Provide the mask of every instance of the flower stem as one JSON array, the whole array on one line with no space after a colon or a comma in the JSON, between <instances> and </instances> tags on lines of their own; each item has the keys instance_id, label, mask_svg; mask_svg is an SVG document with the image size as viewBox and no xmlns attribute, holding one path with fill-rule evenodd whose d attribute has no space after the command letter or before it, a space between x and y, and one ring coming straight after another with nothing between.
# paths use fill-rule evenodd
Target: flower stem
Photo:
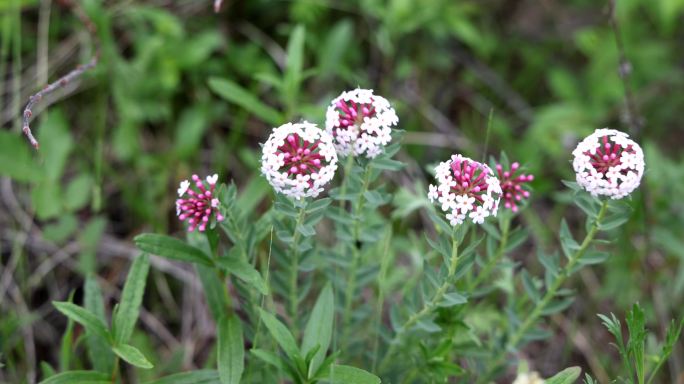
<instances>
[{"instance_id":1,"label":"flower stem","mask_svg":"<svg viewBox=\"0 0 684 384\"><path fill-rule=\"evenodd\" d=\"M599 230L599 226L607 211L608 201L604 200L594 223L582 242L579 249L569 258L568 262L558 274L544 296L536 304L517 330L507 342L507 347L501 350L495 358L490 361L494 361L478 383L484 383L489 379L496 369L505 359L507 349L515 348L525 335L528 330L538 319L547 305L549 304L568 277L587 249Z\"/></svg>"},{"instance_id":2,"label":"flower stem","mask_svg":"<svg viewBox=\"0 0 684 384\"><path fill-rule=\"evenodd\" d=\"M299 210L294 229L292 244L291 266L289 284L289 309L291 320L291 324L296 338L298 331L297 323L298 291L298 281L299 259L299 246L300 234L299 229L304 219L306 211L306 206L302 205Z\"/></svg>"},{"instance_id":3,"label":"flower stem","mask_svg":"<svg viewBox=\"0 0 684 384\"><path fill-rule=\"evenodd\" d=\"M365 193L368 189L370 182L371 167L367 165L364 174L362 188L355 202L353 218L352 239L352 262L348 276L345 293L345 305L343 315L343 342L346 343L350 324L353 301L356 288L357 278L356 280L357 273L361 259L361 253L358 245L360 234L360 227L361 221L359 216L361 215L365 204Z\"/></svg>"},{"instance_id":4,"label":"flower stem","mask_svg":"<svg viewBox=\"0 0 684 384\"><path fill-rule=\"evenodd\" d=\"M470 285L468 291L473 292L481 284L486 280L487 280L505 253L508 242L510 231L511 216L507 215L503 218L502 227L502 232L499 246L495 254L480 271L477 277Z\"/></svg>"},{"instance_id":5,"label":"flower stem","mask_svg":"<svg viewBox=\"0 0 684 384\"><path fill-rule=\"evenodd\" d=\"M390 343L390 347L388 351L381 362L379 370L382 372L389 362L389 359L393 356L403 337L408 330L419 321L432 313L444 296L446 292L453 282L453 278L456 272L458 261L458 243L456 235L456 228L452 233L452 252L450 257L448 269L446 278L437 290L429 302L426 303L421 310L411 316L397 331L394 337Z\"/></svg>"}]
</instances>

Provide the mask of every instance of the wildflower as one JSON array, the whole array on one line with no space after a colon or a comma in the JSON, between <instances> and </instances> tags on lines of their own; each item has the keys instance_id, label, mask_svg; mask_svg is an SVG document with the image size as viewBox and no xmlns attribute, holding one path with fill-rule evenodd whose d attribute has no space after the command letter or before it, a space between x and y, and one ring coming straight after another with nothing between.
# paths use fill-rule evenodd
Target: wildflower
<instances>
[{"instance_id":1,"label":"wildflower","mask_svg":"<svg viewBox=\"0 0 684 384\"><path fill-rule=\"evenodd\" d=\"M534 176L530 174L525 175L525 174L516 175L516 173L519 169L520 165L517 161L511 164L510 170L504 170L502 164L497 164L496 168L501 185L504 201L504 207L514 212L518 212L518 206L522 201L530 196L530 192L524 188L525 184L534 180Z\"/></svg>"},{"instance_id":2,"label":"wildflower","mask_svg":"<svg viewBox=\"0 0 684 384\"><path fill-rule=\"evenodd\" d=\"M364 155L369 158L373 158L382 153L384 148L391 140L392 127L398 125L398 118L395 111L385 98L373 94L373 90L357 89L344 92L332 101L326 113L326 130L334 139L335 147L339 154L346 156L351 154L355 156Z\"/></svg>"},{"instance_id":3,"label":"wildflower","mask_svg":"<svg viewBox=\"0 0 684 384\"><path fill-rule=\"evenodd\" d=\"M544 384L545 380L536 372L525 372L523 373L519 373L515 379L512 384Z\"/></svg>"},{"instance_id":4,"label":"wildflower","mask_svg":"<svg viewBox=\"0 0 684 384\"><path fill-rule=\"evenodd\" d=\"M198 228L200 232L205 231L207 226L213 218L218 222L223 221L224 218L219 211L219 200L214 195L216 184L218 180L218 175L207 176L204 183L196 174L192 176L195 188L191 188L191 182L183 179L177 191L180 198L176 200L176 213L180 221L188 221L188 231L190 232ZM185 194L189 197L184 198ZM205 185L205 181L208 188Z\"/></svg>"},{"instance_id":5,"label":"wildflower","mask_svg":"<svg viewBox=\"0 0 684 384\"><path fill-rule=\"evenodd\" d=\"M573 167L576 173L576 179L578 184L594 196L606 196L616 200L628 195L639 186L644 170L644 157L642 149L636 142L632 141L626 133L611 129L599 129L579 143L573 152Z\"/></svg>"},{"instance_id":6,"label":"wildflower","mask_svg":"<svg viewBox=\"0 0 684 384\"><path fill-rule=\"evenodd\" d=\"M488 166L457 154L452 156L450 160L441 163L435 168L436 174L437 186L429 185L428 199L432 202L438 201L451 225L461 224L469 217L475 224L481 224L488 216L496 216L502 191L499 181Z\"/></svg>"},{"instance_id":7,"label":"wildflower","mask_svg":"<svg viewBox=\"0 0 684 384\"><path fill-rule=\"evenodd\" d=\"M262 163L261 172L277 192L299 199L306 197L316 197L323 191L323 187L331 181L337 168L337 155L330 135L313 124L305 122L294 124L288 123L274 129L262 149Z\"/></svg>"}]
</instances>

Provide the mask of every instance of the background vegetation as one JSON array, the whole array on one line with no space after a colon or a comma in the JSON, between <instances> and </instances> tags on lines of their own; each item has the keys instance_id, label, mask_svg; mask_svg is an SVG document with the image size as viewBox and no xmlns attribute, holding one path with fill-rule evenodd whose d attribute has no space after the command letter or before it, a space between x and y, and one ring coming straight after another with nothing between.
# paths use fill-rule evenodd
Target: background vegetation
<instances>
[{"instance_id":1,"label":"background vegetation","mask_svg":"<svg viewBox=\"0 0 684 384\"><path fill-rule=\"evenodd\" d=\"M519 354L546 377L570 365L580 365L602 382L617 375L619 355L608 343L613 340L596 314L614 312L621 319L636 301L644 308L646 323L654 334L646 341L662 340L671 318L684 318L684 160L680 149L684 139L680 113L684 99L684 0L619 0L612 19L610 3L599 1L513 0L456 1L364 0L227 1L217 15L204 0L82 1L83 8L97 25L97 36L90 35L68 7L51 0L2 0L0 8L0 201L0 382L32 382L50 371L87 367L81 347L72 347L81 330L56 311L51 301L82 300L86 276L95 276L103 291L107 313L118 300L131 260L139 254L131 239L140 232L183 233L174 213L175 187L192 172L219 173L222 181L234 180L240 193L237 205L250 217L258 219L273 199L271 189L259 175L259 147L273 127L290 120L322 121L326 103L340 92L360 85L392 100L405 133L397 158L409 164L402 171L391 173L393 200L381 210L393 223L396 257L386 273L387 307L400 301L403 284L425 250L416 242L412 231L426 227L424 214L417 213L428 178L427 167L458 151L477 159L504 151L536 175L532 202L514 222L530 229L530 236L510 256L514 262L539 270L535 252L555 247L562 216L567 216L571 231L583 231L584 222L559 180L573 178L569 154L579 138L604 125L631 133L645 148L647 171L640 191L632 197L633 212L623 231L616 234L613 256L603 265L581 271L570 283L578 298L569 309L552 316L546 327L551 337L529 345ZM190 267L153 257L139 324L130 341L155 364L154 370L136 370L141 380L213 364L215 330L198 281ZM20 134L21 112L30 94L94 55L97 40L102 47L98 66L39 106L33 125L42 148L36 153ZM679 343L659 379L664 383L684 382L684 348ZM302 37L301 61L290 56L297 33ZM346 363L370 369L363 355ZM302 304L312 308L317 294L311 293ZM502 304L494 299L487 310ZM492 111L491 131L486 129Z\"/></svg>"}]
</instances>

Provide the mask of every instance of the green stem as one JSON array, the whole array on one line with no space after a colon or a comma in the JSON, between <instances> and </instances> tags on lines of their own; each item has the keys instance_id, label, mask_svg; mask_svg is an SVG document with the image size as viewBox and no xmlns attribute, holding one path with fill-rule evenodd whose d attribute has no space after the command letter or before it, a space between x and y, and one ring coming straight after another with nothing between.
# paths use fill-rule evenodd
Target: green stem
<instances>
[{"instance_id":1,"label":"green stem","mask_svg":"<svg viewBox=\"0 0 684 384\"><path fill-rule=\"evenodd\" d=\"M444 296L448 288L452 286L454 277L458 263L458 242L456 236L456 228L452 233L452 252L450 258L448 269L447 276L441 285L437 290L430 301L426 303L420 311L412 315L399 329L390 343L390 347L388 351L385 355L380 365L379 371L382 372L389 362L389 359L393 356L403 337L408 330L419 321L432 313Z\"/></svg>"},{"instance_id":2,"label":"green stem","mask_svg":"<svg viewBox=\"0 0 684 384\"><path fill-rule=\"evenodd\" d=\"M120 360L118 356L116 356L115 359L114 365L111 377L111 381L112 383L116 383L116 380L119 369L119 362Z\"/></svg>"},{"instance_id":3,"label":"green stem","mask_svg":"<svg viewBox=\"0 0 684 384\"><path fill-rule=\"evenodd\" d=\"M299 249L299 244L300 234L299 229L304 219L306 211L305 209L305 205L302 205L299 211L294 229L292 244L292 249L291 266L289 284L289 309L293 331L296 338L298 333L297 320L298 292Z\"/></svg>"},{"instance_id":4,"label":"green stem","mask_svg":"<svg viewBox=\"0 0 684 384\"><path fill-rule=\"evenodd\" d=\"M493 363L482 378L477 383L482 383L486 382L496 369L504 360L506 356L506 351L517 346L528 330L538 319L541 315L543 311L555 296L557 292L570 275L574 268L588 248L599 230L599 226L606 213L608 205L608 201L604 200L596 219L590 230L585 237L578 250L570 257L568 262L558 275L541 300L537 302L535 306L517 330L511 337L508 342L506 347L493 359Z\"/></svg>"},{"instance_id":5,"label":"green stem","mask_svg":"<svg viewBox=\"0 0 684 384\"><path fill-rule=\"evenodd\" d=\"M360 219L365 203L365 193L368 189L370 182L371 166L366 166L363 179L363 183L361 191L357 197L353 217L352 240L352 263L349 271L345 294L345 305L343 315L343 342L348 341L347 333L349 329L349 325L351 318L352 307L357 280L356 278L361 259L361 253L358 245L360 234L361 221Z\"/></svg>"},{"instance_id":6,"label":"green stem","mask_svg":"<svg viewBox=\"0 0 684 384\"><path fill-rule=\"evenodd\" d=\"M503 256L504 256L508 241L510 230L511 217L507 215L503 220L502 225L502 232L499 246L495 254L480 271L477 277L470 285L468 291L473 292L476 288L486 280L487 280Z\"/></svg>"},{"instance_id":7,"label":"green stem","mask_svg":"<svg viewBox=\"0 0 684 384\"><path fill-rule=\"evenodd\" d=\"M345 198L350 174L353 168L354 162L354 157L351 153L350 155L348 155L345 163L342 183L340 189L340 197L343 197L339 202L340 208L344 210L345 204Z\"/></svg>"}]
</instances>

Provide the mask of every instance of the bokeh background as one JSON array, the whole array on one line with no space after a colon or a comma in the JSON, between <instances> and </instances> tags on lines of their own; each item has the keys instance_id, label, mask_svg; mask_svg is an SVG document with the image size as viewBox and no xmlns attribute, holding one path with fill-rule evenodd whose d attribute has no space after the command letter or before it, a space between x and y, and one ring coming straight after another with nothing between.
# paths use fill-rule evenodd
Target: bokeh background
<instances>
[{"instance_id":1,"label":"bokeh background","mask_svg":"<svg viewBox=\"0 0 684 384\"><path fill-rule=\"evenodd\" d=\"M83 363L63 350L66 320L51 307L51 300L79 299L85 274L97 273L109 303L116 300L131 257L137 255L130 238L143 231L183 233L174 216L175 186L193 171L218 172L223 180L233 179L243 193L241 207L258 212L270 204L271 191L258 174L259 145L278 122L305 119L322 124L326 103L342 91L359 86L371 89L393 101L405 133L400 158L410 166L392 177L397 186L393 204L398 230L421 226L417 218L400 215L412 203L408 189L427 182L427 167L456 151L478 159L504 151L535 174L533 200L517 221L531 229L531 237L513 257L523 263L534 258L535 248L555 248L560 218L566 215L574 231L582 231L583 219L560 181L573 178L569 154L577 141L597 127L611 127L631 133L645 149L647 169L641 190L632 197L633 217L618 237L614 255L606 264L582 271L570 284L581 295L570 309L551 318L553 337L523 350L533 368L546 375L576 363L602 380L613 376L617 356L596 314L614 312L620 316L636 301L646 308L649 327L660 339L670 319L684 317L684 160L681 149L684 142L684 0L616 0L617 4L593 0L292 0L225 1L218 14L206 0L78 1L97 27L96 36L87 30L63 0L0 0L0 287L0 382L29 382L41 377L41 360L57 367L79 368ZM157 365L156 372L139 372L142 377L205 366L215 334L191 269L155 258L139 327L133 341ZM98 66L38 105L32 125L42 146L36 153L21 134L21 110L31 94L93 56L99 43L102 49ZM305 29L301 76L292 76L286 54L291 35L297 27ZM684 350L681 343L674 352L662 382L684 382ZM218 88L215 77L229 80Z\"/></svg>"}]
</instances>

